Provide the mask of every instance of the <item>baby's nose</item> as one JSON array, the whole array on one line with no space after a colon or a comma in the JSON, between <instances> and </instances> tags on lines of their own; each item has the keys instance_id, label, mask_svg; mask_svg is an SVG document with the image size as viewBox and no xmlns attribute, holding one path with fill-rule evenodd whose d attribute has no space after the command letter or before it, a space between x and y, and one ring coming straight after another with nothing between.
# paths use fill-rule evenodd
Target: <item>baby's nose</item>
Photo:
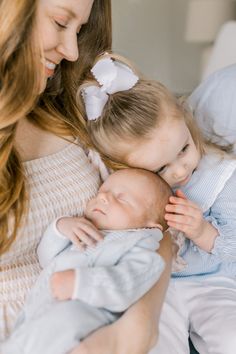
<instances>
[{"instance_id":1,"label":"baby's nose","mask_svg":"<svg viewBox=\"0 0 236 354\"><path fill-rule=\"evenodd\" d=\"M108 194L104 192L100 192L98 196L101 202L103 202L105 204L109 203L108 202Z\"/></svg>"}]
</instances>

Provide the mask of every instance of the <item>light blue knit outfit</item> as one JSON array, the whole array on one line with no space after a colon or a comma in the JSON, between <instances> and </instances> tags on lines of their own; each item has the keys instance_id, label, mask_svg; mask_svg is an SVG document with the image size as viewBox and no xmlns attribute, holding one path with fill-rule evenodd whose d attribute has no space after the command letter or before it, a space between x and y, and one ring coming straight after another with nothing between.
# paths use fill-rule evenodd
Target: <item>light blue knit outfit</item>
<instances>
[{"instance_id":1,"label":"light blue knit outfit","mask_svg":"<svg viewBox=\"0 0 236 354\"><path fill-rule=\"evenodd\" d=\"M235 280L236 274L236 159L228 159L212 153L204 156L201 160L197 169L193 174L190 181L186 185L181 188L188 198L200 206L203 210L205 219L209 221L217 229L219 234L216 239L211 253L207 253L198 247L190 240L186 240L185 245L180 254L186 262L187 266L183 271L173 274L173 277L181 279L199 280L203 277L218 275L234 278Z\"/></svg>"},{"instance_id":2,"label":"light blue knit outfit","mask_svg":"<svg viewBox=\"0 0 236 354\"><path fill-rule=\"evenodd\" d=\"M39 246L38 251L40 263L44 268L34 287L30 293L25 306L9 339L2 345L1 349L4 354L65 354L75 346L90 333L98 328L114 321L131 305L147 292L158 280L164 268L164 261L156 251L159 247L159 242L162 238L162 232L158 229L143 229L119 231L110 231L104 232L105 238L94 247L89 247L84 251L80 251L56 230L56 221L47 230ZM49 278L53 272L76 268L76 285L72 300L66 301L57 301L52 298L49 286Z\"/></svg>"}]
</instances>

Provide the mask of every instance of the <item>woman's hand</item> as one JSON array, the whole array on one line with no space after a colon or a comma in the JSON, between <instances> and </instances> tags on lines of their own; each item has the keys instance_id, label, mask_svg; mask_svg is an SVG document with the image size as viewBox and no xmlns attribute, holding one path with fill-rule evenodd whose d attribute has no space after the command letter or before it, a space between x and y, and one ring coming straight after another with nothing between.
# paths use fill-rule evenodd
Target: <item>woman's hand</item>
<instances>
[{"instance_id":1,"label":"woman's hand","mask_svg":"<svg viewBox=\"0 0 236 354\"><path fill-rule=\"evenodd\" d=\"M171 204L167 204L165 210L168 212L164 215L168 225L169 226L179 231L183 232L187 238L191 239L195 244L205 251L210 252L214 245L215 239L219 232L207 221L203 218L203 214L201 209L198 205L187 199L185 195L181 190L176 190L176 196L171 196L169 200Z\"/></svg>"},{"instance_id":2,"label":"woman's hand","mask_svg":"<svg viewBox=\"0 0 236 354\"><path fill-rule=\"evenodd\" d=\"M118 320L112 324L101 328L90 335L73 350L70 354L147 354L157 341L157 319L149 313L147 313L145 308L141 309L138 302L136 303Z\"/></svg>"},{"instance_id":3,"label":"woman's hand","mask_svg":"<svg viewBox=\"0 0 236 354\"><path fill-rule=\"evenodd\" d=\"M69 240L81 250L83 250L86 246L90 246L94 245L99 241L103 239L103 236L99 230L87 219L83 217L61 217L57 222L56 228L58 228L59 232L66 236Z\"/></svg>"}]
</instances>

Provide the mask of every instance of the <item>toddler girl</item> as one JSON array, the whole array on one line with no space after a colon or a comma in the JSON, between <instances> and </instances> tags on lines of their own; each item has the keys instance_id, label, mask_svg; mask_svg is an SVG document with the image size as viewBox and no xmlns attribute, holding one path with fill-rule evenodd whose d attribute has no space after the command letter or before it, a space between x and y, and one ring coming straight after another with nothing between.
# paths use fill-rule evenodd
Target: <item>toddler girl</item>
<instances>
[{"instance_id":1,"label":"toddler girl","mask_svg":"<svg viewBox=\"0 0 236 354\"><path fill-rule=\"evenodd\" d=\"M138 77L133 68L123 58L109 55L98 58L91 71L94 77L83 84L78 95L78 102L87 117L87 126L92 142L103 158L110 160L111 167L116 167L121 163L154 171L162 177L175 191L175 196L171 196L167 205L165 217L169 226L185 233L186 239L181 254L188 266L182 271L173 274L161 319L159 341L152 354L185 354L189 353L188 339L189 333L194 344L201 354L234 354L236 345L236 190L236 159L226 153L218 146L204 140L189 110L182 104L160 83Z\"/></svg>"}]
</instances>

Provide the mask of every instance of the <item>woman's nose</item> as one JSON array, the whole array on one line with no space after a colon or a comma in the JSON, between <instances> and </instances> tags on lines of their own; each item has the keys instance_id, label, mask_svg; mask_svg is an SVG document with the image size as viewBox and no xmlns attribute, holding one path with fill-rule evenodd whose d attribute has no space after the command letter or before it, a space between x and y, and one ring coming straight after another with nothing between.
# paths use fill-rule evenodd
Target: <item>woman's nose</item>
<instances>
[{"instance_id":1,"label":"woman's nose","mask_svg":"<svg viewBox=\"0 0 236 354\"><path fill-rule=\"evenodd\" d=\"M77 35L69 34L68 35L64 37L60 44L59 44L57 49L59 53L63 56L63 58L69 61L73 62L77 60L79 56L79 51L77 39Z\"/></svg>"}]
</instances>

